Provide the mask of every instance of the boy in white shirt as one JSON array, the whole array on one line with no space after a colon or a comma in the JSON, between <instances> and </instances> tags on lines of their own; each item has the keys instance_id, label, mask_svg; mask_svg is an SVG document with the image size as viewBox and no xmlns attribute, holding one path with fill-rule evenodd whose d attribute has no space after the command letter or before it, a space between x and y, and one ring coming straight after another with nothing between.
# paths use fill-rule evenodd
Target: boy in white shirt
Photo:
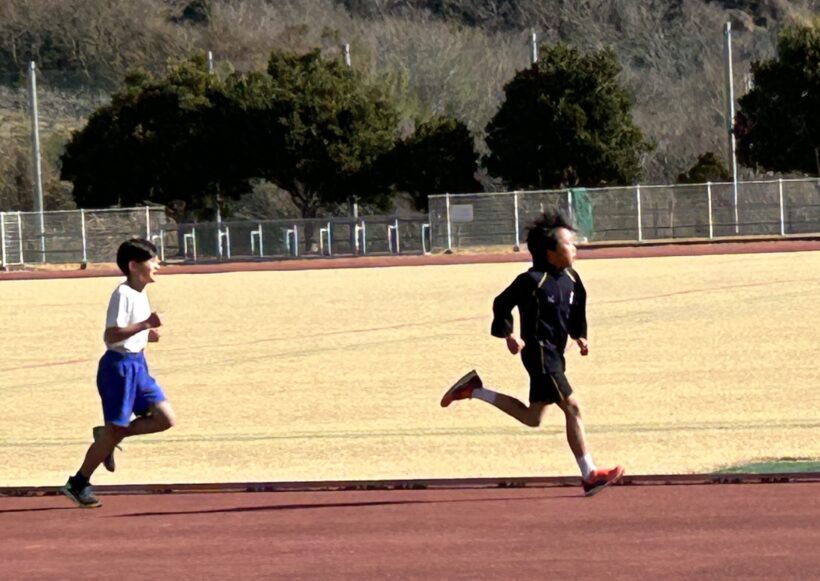
<instances>
[{"instance_id":1,"label":"boy in white shirt","mask_svg":"<svg viewBox=\"0 0 820 581\"><path fill-rule=\"evenodd\" d=\"M113 451L125 437L165 431L175 424L174 413L162 390L149 373L143 353L146 343L158 341L161 322L157 313L151 311L144 287L153 282L159 266L156 247L147 240L131 239L120 245L117 254L117 264L128 279L114 290L108 305L104 338L107 350L98 364L97 385L102 404L105 425L94 428L94 441L89 448L79 470L60 491L82 508L94 508L102 505L92 492L89 478L102 462L109 471L115 470ZM132 414L138 416L132 421Z\"/></svg>"}]
</instances>

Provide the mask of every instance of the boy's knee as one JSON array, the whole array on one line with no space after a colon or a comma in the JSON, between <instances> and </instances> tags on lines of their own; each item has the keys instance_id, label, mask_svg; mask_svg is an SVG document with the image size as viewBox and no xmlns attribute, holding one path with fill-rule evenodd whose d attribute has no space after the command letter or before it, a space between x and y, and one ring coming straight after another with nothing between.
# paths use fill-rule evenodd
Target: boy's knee
<instances>
[{"instance_id":1,"label":"boy's knee","mask_svg":"<svg viewBox=\"0 0 820 581\"><path fill-rule=\"evenodd\" d=\"M171 428L176 425L176 415L172 412L163 415L164 423L164 430L167 430Z\"/></svg>"},{"instance_id":2,"label":"boy's knee","mask_svg":"<svg viewBox=\"0 0 820 581\"><path fill-rule=\"evenodd\" d=\"M581 412L580 407L577 401L573 399L566 401L562 407L567 415L570 415L576 418L581 418Z\"/></svg>"},{"instance_id":3,"label":"boy's knee","mask_svg":"<svg viewBox=\"0 0 820 581\"><path fill-rule=\"evenodd\" d=\"M527 418L525 424L529 427L538 428L541 424L541 417L538 415L532 415Z\"/></svg>"}]
</instances>

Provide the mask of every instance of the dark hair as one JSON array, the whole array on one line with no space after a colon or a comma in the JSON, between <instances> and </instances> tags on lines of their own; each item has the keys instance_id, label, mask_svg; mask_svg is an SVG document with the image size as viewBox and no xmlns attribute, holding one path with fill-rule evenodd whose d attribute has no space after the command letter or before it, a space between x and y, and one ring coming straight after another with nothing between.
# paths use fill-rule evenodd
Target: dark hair
<instances>
[{"instance_id":1,"label":"dark hair","mask_svg":"<svg viewBox=\"0 0 820 581\"><path fill-rule=\"evenodd\" d=\"M575 230L571 223L561 212L551 209L544 212L528 226L528 232L526 240L528 249L532 257L534 262L540 262L546 259L546 250L556 250L558 244L557 231L560 228L565 228L574 232Z\"/></svg>"},{"instance_id":2,"label":"dark hair","mask_svg":"<svg viewBox=\"0 0 820 581\"><path fill-rule=\"evenodd\" d=\"M132 261L143 262L151 259L157 256L157 249L155 245L144 239L134 238L122 243L118 249L116 260L118 266L123 273L127 276L129 275L129 263Z\"/></svg>"}]
</instances>

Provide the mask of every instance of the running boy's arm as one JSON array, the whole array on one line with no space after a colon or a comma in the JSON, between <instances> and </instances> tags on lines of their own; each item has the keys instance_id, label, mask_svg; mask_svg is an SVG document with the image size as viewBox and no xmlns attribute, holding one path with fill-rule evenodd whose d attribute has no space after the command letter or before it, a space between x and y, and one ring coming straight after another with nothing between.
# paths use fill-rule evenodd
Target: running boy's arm
<instances>
[{"instance_id":1,"label":"running boy's arm","mask_svg":"<svg viewBox=\"0 0 820 581\"><path fill-rule=\"evenodd\" d=\"M491 327L491 335L505 339L509 350L512 354L516 354L524 347L514 334L514 319L511 311L522 301L522 296L527 293L526 286L529 279L526 275L520 275L503 292L494 299L493 306L493 319Z\"/></svg>"},{"instance_id":2,"label":"running boy's arm","mask_svg":"<svg viewBox=\"0 0 820 581\"><path fill-rule=\"evenodd\" d=\"M587 293L579 275L573 269L572 274L575 281L569 319L568 329L570 337L579 345L582 355L588 355L587 331L586 308Z\"/></svg>"},{"instance_id":3,"label":"running boy's arm","mask_svg":"<svg viewBox=\"0 0 820 581\"><path fill-rule=\"evenodd\" d=\"M105 329L104 336L104 340L108 343L118 343L127 339L140 332L157 328L161 326L161 322L157 313L152 313L146 320L123 327L109 327Z\"/></svg>"}]
</instances>

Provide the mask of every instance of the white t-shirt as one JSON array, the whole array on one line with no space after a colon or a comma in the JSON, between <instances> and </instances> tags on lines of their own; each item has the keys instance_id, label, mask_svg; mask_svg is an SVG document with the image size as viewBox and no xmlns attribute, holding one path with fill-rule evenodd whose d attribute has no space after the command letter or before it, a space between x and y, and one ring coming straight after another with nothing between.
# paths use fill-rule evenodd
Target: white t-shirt
<instances>
[{"instance_id":1,"label":"white t-shirt","mask_svg":"<svg viewBox=\"0 0 820 581\"><path fill-rule=\"evenodd\" d=\"M140 292L135 290L126 283L122 283L113 291L109 303L106 318L106 328L117 327L122 328L146 320L151 314L150 306L147 295L144 291ZM106 347L111 350L123 353L129 352L136 353L142 351L147 344L149 331L145 330L137 333L125 340L117 343L106 343Z\"/></svg>"}]
</instances>

